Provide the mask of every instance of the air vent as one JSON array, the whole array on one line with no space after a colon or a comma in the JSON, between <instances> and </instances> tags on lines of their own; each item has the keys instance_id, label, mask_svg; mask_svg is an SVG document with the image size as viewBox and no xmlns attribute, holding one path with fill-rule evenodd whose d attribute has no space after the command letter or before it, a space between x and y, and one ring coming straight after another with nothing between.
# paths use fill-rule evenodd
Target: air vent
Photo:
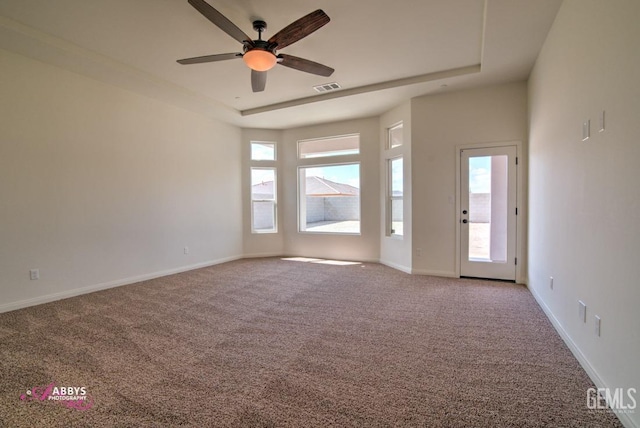
<instances>
[{"instance_id":1,"label":"air vent","mask_svg":"<svg viewBox=\"0 0 640 428\"><path fill-rule=\"evenodd\" d=\"M319 85L313 87L317 92L322 93L334 90L340 89L341 87L339 84L334 82L335 83L330 83Z\"/></svg>"}]
</instances>

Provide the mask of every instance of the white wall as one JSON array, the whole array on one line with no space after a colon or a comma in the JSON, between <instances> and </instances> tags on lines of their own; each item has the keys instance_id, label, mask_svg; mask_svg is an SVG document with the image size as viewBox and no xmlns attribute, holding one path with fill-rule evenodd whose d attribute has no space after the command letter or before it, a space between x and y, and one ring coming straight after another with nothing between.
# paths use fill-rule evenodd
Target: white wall
<instances>
[{"instance_id":1,"label":"white wall","mask_svg":"<svg viewBox=\"0 0 640 428\"><path fill-rule=\"evenodd\" d=\"M282 172L283 196L281 205L283 209L284 251L286 255L316 257L349 260L378 261L380 252L380 216L379 123L377 118L371 118L284 130L284 149L283 153L284 167ZM348 162L360 160L361 229L361 235L345 235L306 233L299 233L297 222L297 166L303 164L309 164L310 160L298 161L297 156L297 140L352 134L360 133L360 156L343 156L339 158L331 158L331 161ZM317 158L311 161L323 162Z\"/></svg>"},{"instance_id":2,"label":"white wall","mask_svg":"<svg viewBox=\"0 0 640 428\"><path fill-rule=\"evenodd\" d=\"M380 262L406 272L411 272L412 266L412 184L411 180L412 172L412 158L411 145L412 137L411 102L409 101L384 114L380 118L380 145L381 149L380 174L381 182L380 186L381 198L380 212L382 213L380 225ZM398 156L403 156L403 171L404 181L403 210L404 214L403 231L404 235L400 238L395 236L387 236L385 215L388 180L387 175L387 160ZM399 122L403 122L403 145L392 149L388 149L388 129Z\"/></svg>"},{"instance_id":3,"label":"white wall","mask_svg":"<svg viewBox=\"0 0 640 428\"><path fill-rule=\"evenodd\" d=\"M416 273L449 276L456 276L456 235L457 221L455 201L456 189L456 146L461 145L514 141L520 141L526 144L527 128L527 91L525 83L512 83L488 87L414 98L411 104L412 130L412 165L413 247L414 251L412 271ZM422 249L421 256L416 252L418 248Z\"/></svg>"},{"instance_id":4,"label":"white wall","mask_svg":"<svg viewBox=\"0 0 640 428\"><path fill-rule=\"evenodd\" d=\"M640 282L640 167L640 86L637 81L640 74L640 1L565 0L536 63L529 85L530 133L530 161L529 286L599 386L640 389ZM578 320L577 302L580 298L587 304L587 323ZM620 416L630 425L640 426L640 409L634 413ZM582 142L582 122L591 118L591 139ZM606 109L606 131L598 133L598 114ZM601 337L594 334L594 315L602 317ZM549 287L549 276L554 276L554 290Z\"/></svg>"},{"instance_id":5,"label":"white wall","mask_svg":"<svg viewBox=\"0 0 640 428\"><path fill-rule=\"evenodd\" d=\"M242 133L242 183L243 219L242 227L243 231L243 249L245 257L265 257L282 255L284 251L284 210L283 175L284 155L283 132L276 130L244 129ZM251 228L251 174L250 167L277 167L277 188L276 192L277 202L277 217L278 229L277 233L252 233ZM251 162L251 153L250 146L252 141L272 142L276 144L276 162L269 161Z\"/></svg>"},{"instance_id":6,"label":"white wall","mask_svg":"<svg viewBox=\"0 0 640 428\"><path fill-rule=\"evenodd\" d=\"M0 51L0 305L2 311L161 274L242 256L240 181L241 162L239 129L188 112L12 53ZM29 281L29 271L33 268L40 268L41 280ZM185 246L190 247L189 255L182 253Z\"/></svg>"}]
</instances>

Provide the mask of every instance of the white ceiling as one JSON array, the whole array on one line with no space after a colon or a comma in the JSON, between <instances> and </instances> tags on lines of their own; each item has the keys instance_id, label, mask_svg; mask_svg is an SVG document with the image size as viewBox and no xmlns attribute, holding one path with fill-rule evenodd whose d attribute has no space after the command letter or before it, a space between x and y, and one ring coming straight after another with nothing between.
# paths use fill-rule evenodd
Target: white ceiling
<instances>
[{"instance_id":1,"label":"white ceiling","mask_svg":"<svg viewBox=\"0 0 640 428\"><path fill-rule=\"evenodd\" d=\"M0 0L0 47L115 85L244 127L279 129L379 114L413 97L431 93L526 79L560 5L562 0L378 0L324 0L308 1L206 0L246 33L257 38L251 23L259 17L268 23L265 39L295 20L318 8L323 9L332 19L326 26L281 51L328 65L336 70L329 79L280 66L269 71L266 90L260 94L251 92L250 70L239 60L183 66L176 63L177 59L218 53L241 52L241 45L210 22L184 0ZM344 89L324 94L315 93L312 86L336 81Z\"/></svg>"}]
</instances>

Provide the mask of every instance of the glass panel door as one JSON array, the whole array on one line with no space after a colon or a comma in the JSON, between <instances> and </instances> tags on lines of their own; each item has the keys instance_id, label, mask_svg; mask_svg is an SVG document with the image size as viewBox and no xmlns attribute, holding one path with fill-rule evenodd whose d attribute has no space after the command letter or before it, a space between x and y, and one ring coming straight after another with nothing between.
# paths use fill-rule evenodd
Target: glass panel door
<instances>
[{"instance_id":1,"label":"glass panel door","mask_svg":"<svg viewBox=\"0 0 640 428\"><path fill-rule=\"evenodd\" d=\"M516 146L480 149L465 149L461 151L461 206L460 220L461 242L461 276L515 280L516 196Z\"/></svg>"}]
</instances>

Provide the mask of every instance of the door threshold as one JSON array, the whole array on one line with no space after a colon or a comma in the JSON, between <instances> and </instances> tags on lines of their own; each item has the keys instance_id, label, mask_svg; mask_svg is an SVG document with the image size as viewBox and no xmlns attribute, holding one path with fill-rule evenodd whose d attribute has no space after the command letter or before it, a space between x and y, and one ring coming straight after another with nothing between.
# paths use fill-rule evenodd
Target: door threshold
<instances>
[{"instance_id":1,"label":"door threshold","mask_svg":"<svg viewBox=\"0 0 640 428\"><path fill-rule=\"evenodd\" d=\"M460 279L471 279L475 280L492 281L502 282L511 283L516 283L516 281L514 280L503 279L487 278L478 277L466 276L460 276Z\"/></svg>"}]
</instances>

